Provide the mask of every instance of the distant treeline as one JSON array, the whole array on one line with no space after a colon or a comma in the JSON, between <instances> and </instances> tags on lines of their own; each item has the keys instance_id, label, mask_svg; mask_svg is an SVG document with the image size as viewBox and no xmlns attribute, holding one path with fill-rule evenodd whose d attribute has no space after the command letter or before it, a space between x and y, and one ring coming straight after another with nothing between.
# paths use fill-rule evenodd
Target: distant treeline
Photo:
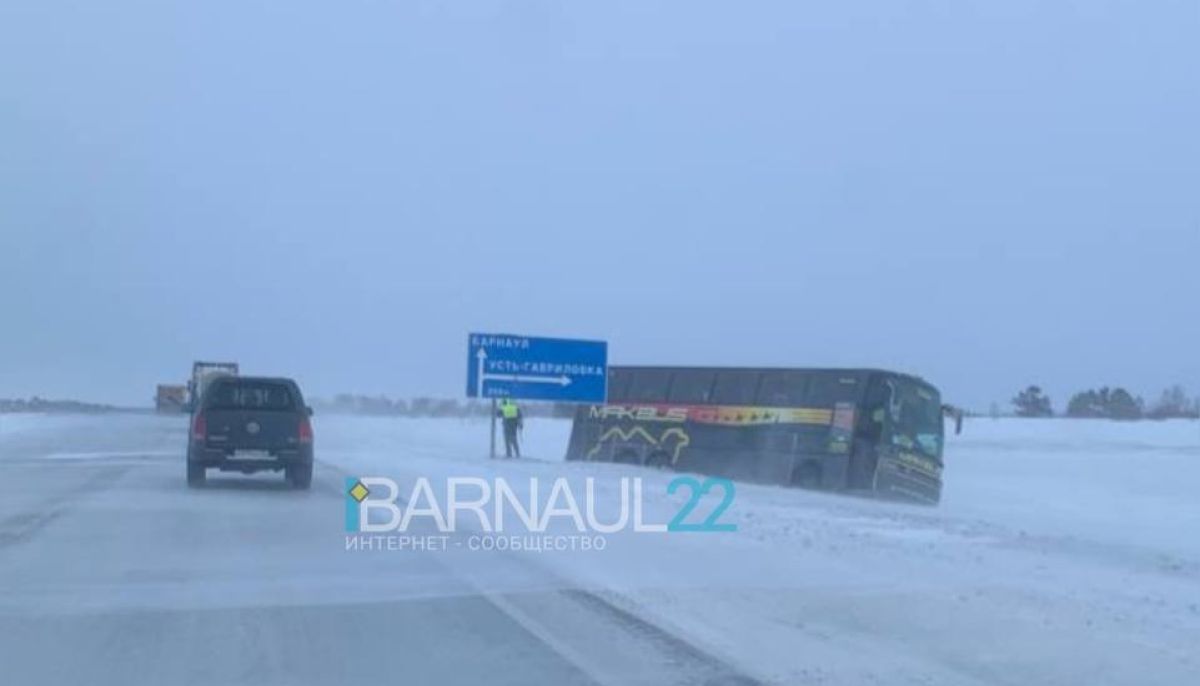
<instances>
[{"instance_id":1,"label":"distant treeline","mask_svg":"<svg viewBox=\"0 0 1200 686\"><path fill-rule=\"evenodd\" d=\"M35 396L28 399L0 399L0 413L102 413L119 411L123 408L106 405L90 403L72 400L57 400L43 399Z\"/></svg>"},{"instance_id":2,"label":"distant treeline","mask_svg":"<svg viewBox=\"0 0 1200 686\"><path fill-rule=\"evenodd\" d=\"M1080 418L1102 418L1124 420L1186 418L1200 418L1200 398L1189 398L1183 386L1175 385L1165 390L1157 401L1149 404L1140 396L1135 396L1122 387L1104 387L1080 391L1071 396L1061 416ZM1022 417L1051 417L1057 415L1051 400L1038 385L1030 385L1011 400L1016 415ZM998 408L993 406L992 414L998 414Z\"/></svg>"},{"instance_id":3,"label":"distant treeline","mask_svg":"<svg viewBox=\"0 0 1200 686\"><path fill-rule=\"evenodd\" d=\"M426 397L408 399L393 399L386 396L373 396L349 394L339 394L331 400L314 399L312 403L315 409L320 412L382 416L450 418L457 417L489 417L491 401L461 400ZM574 413L574 405L555 403L532 403L519 403L524 415L530 417L548 417L571 418Z\"/></svg>"}]
</instances>

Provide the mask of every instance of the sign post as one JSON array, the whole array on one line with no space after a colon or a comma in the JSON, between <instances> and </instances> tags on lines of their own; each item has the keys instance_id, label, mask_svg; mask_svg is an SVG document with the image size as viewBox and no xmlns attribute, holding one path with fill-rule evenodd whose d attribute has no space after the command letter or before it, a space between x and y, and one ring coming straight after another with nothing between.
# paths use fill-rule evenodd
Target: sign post
<instances>
[{"instance_id":1,"label":"sign post","mask_svg":"<svg viewBox=\"0 0 1200 686\"><path fill-rule=\"evenodd\" d=\"M490 404L490 440L489 459L496 459L496 451L495 447L496 441L496 417L498 409L497 406L497 401L493 398Z\"/></svg>"},{"instance_id":2,"label":"sign post","mask_svg":"<svg viewBox=\"0 0 1200 686\"><path fill-rule=\"evenodd\" d=\"M467 397L491 399L491 428L490 457L496 457L496 420L498 399L533 400L567 403L602 403L606 400L607 384L607 342L601 341L533 337L524 335L471 333L468 338L467 377Z\"/></svg>"}]
</instances>

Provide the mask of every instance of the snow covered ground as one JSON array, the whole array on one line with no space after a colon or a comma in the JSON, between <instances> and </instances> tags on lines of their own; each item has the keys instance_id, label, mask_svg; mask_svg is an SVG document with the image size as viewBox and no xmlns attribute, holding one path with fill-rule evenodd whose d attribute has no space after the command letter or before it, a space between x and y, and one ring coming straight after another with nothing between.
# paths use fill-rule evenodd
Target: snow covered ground
<instances>
[{"instance_id":1,"label":"snow covered ground","mask_svg":"<svg viewBox=\"0 0 1200 686\"><path fill-rule=\"evenodd\" d=\"M570 583L605 591L615 601L767 680L779 683L1195 683L1200 674L1200 426L1197 422L1125 423L1061 420L975 419L961 435L948 438L945 496L938 509L885 503L741 483L728 517L739 526L734 534L617 534L602 553L539 555ZM575 485L592 476L602 485L600 502L617 503L616 479L631 472L617 465L561 463L570 422L532 422L526 432L531 454L554 463L486 461L486 423L335 419L322 426L324 455L356 473L403 477L502 476L518 484L527 476L567 475ZM649 519L667 521L685 497L665 495L672 474L636 470L646 483Z\"/></svg>"},{"instance_id":2,"label":"snow covered ground","mask_svg":"<svg viewBox=\"0 0 1200 686\"><path fill-rule=\"evenodd\" d=\"M295 540L259 541L253 529L239 533L230 559L200 561L205 586L143 584L118 595L158 607L193 608L215 602L260 606L296 602L300 588L325 603L482 594L515 618L554 653L593 675L634 649L594 614L574 616L579 607L548 603L533 591L585 592L625 618L612 627L646 626L751 679L774 684L1180 684L1200 682L1200 539L1200 425L1196 422L1128 423L976 419L948 441L944 504L934 509L742 483L724 520L738 524L732 533L616 533L602 551L401 553L355 555L306 531L326 526L336 537L344 502L337 492L345 475L392 477L405 488L423 476L437 486L452 476L503 478L515 486L565 475L577 494L593 478L600 521L613 520L622 476L643 478L646 521L666 522L686 500L686 493L667 494L667 484L676 474L611 465L562 462L570 422L531 419L525 432L530 461L487 460L487 422L321 416L315 417L321 484L296 512ZM0 554L13 594L0 594L0 611L29 612L87 602L120 610L123 600L89 595L70 572L43 566L71 532L63 522L153 512L97 540L109 553L97 558L89 576L112 574L113 582L198 573L184 548L166 558L124 558L140 548L122 543L123 536L146 538L162 525L179 532L213 525L198 541L215 550L230 544L219 534L235 524L205 513L286 515L275 492L232 488L240 482L274 485L275 476L224 477L216 491L181 500L183 418L118 415L109 417L0 417L0 470L10 466L33 486L7 489L0 507ZM28 512L69 473L88 468L114 469L109 494L38 524L34 546ZM232 571L252 561L272 580L249 584ZM556 521L555 532L574 533L566 521ZM4 525L17 527L6 550ZM698 511L716 504L712 493Z\"/></svg>"}]
</instances>

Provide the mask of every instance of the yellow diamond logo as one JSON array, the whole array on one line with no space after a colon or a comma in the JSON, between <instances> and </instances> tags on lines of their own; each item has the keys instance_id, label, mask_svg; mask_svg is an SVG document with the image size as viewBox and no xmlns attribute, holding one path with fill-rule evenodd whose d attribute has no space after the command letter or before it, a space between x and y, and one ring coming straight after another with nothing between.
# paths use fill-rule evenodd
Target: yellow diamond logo
<instances>
[{"instance_id":1,"label":"yellow diamond logo","mask_svg":"<svg viewBox=\"0 0 1200 686\"><path fill-rule=\"evenodd\" d=\"M369 494L369 491L359 480L347 493L358 502L362 502Z\"/></svg>"}]
</instances>

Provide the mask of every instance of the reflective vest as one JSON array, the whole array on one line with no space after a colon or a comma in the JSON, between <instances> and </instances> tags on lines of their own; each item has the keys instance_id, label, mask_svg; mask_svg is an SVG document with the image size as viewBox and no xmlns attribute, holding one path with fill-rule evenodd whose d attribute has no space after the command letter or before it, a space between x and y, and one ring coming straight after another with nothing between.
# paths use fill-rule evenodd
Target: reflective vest
<instances>
[{"instance_id":1,"label":"reflective vest","mask_svg":"<svg viewBox=\"0 0 1200 686\"><path fill-rule=\"evenodd\" d=\"M517 419L519 412L517 405L511 402L501 405L501 411L503 419Z\"/></svg>"}]
</instances>

